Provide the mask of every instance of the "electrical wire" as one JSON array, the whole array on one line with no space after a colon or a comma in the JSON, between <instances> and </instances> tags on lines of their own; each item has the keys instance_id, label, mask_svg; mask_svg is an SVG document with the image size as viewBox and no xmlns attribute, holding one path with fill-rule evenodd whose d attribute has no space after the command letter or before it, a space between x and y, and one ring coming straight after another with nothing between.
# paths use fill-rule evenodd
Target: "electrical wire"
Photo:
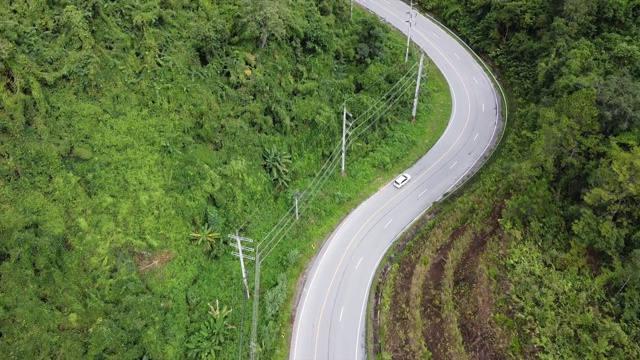
<instances>
[{"instance_id":1,"label":"electrical wire","mask_svg":"<svg viewBox=\"0 0 640 360\"><path fill-rule=\"evenodd\" d=\"M413 79L417 71L417 61L395 84L372 105L355 119L349 123L345 147L349 147L353 142L378 121L399 101L401 97L413 83ZM338 165L338 161L342 147L342 142L338 142L316 175L307 186L303 192L299 194L298 203L298 213L300 214L306 211L334 172ZM262 261L268 256L287 235L296 222L294 203L261 241L257 243L256 250Z\"/></svg>"}]
</instances>

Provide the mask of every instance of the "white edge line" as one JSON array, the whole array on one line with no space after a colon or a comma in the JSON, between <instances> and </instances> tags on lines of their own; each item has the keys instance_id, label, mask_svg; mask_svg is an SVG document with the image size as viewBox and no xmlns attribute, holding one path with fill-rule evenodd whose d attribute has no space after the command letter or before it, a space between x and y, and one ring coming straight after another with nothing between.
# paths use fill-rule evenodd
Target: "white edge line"
<instances>
[{"instance_id":1,"label":"white edge line","mask_svg":"<svg viewBox=\"0 0 640 360\"><path fill-rule=\"evenodd\" d=\"M468 50L476 56L477 61L480 61L485 68L486 72L494 79L502 95L501 101L504 100L506 117L508 120L508 104L503 89L493 73L489 70L488 66L484 63L472 49L454 33L449 30L452 36L456 37ZM385 255L389 248L406 229L414 223L417 219L421 217L430 209L433 203L426 208L403 229L392 241L387 247L382 255L378 260L376 265L376 269L378 268L383 256ZM362 319L364 310L369 297L370 287L366 294L361 311L357 336L359 336L362 325ZM465 178L469 171L474 168L478 161L482 159L481 155L468 170L464 173L462 177L451 186L445 193L449 192L454 187L455 187L460 180ZM444 25L431 16L428 16L428 19L447 29ZM492 134L492 139L495 135L498 121L496 120ZM371 274L369 282L371 285L375 272ZM494 91L494 99L497 100L497 95L494 87L491 86ZM490 141L483 151L483 154L491 144ZM356 358L357 360L358 348L358 344L356 344ZM498 119L500 117L499 113L496 113ZM448 129L450 127L446 127L445 134ZM440 139L444 138L444 133L443 135ZM499 144L501 139L496 143ZM455 110L455 106L453 106L454 112ZM503 101L498 102L502 104ZM424 14L418 14L424 16ZM447 82L450 84L447 78ZM506 125L506 119L505 121L505 127ZM455 98L453 102L455 103Z\"/></svg>"},{"instance_id":2,"label":"white edge line","mask_svg":"<svg viewBox=\"0 0 640 360\"><path fill-rule=\"evenodd\" d=\"M330 237L329 241L329 245L326 250L321 256L320 260L311 280L308 286L305 286L305 289L311 289L324 260L331 247L334 243ZM353 210L342 223L338 229L333 237L334 240L351 217L364 205L372 198L370 197ZM300 325L300 321L297 322L296 329L294 329L295 339L293 346L293 359L296 359L299 329ZM297 319L302 318L304 312L308 297L311 291L307 291L305 295L300 313L295 315Z\"/></svg>"},{"instance_id":3,"label":"white edge line","mask_svg":"<svg viewBox=\"0 0 640 360\"><path fill-rule=\"evenodd\" d=\"M445 191L445 194L449 195L448 194L452 188L453 189L460 181L460 180L464 179L469 172L470 171L475 167L478 162L479 161L483 159L482 155L486 153L487 148L491 145L490 141L485 147L482 152L481 154L471 166L467 170L450 188ZM497 127L497 120L494 126L494 127L491 138L492 139L494 138Z\"/></svg>"},{"instance_id":4,"label":"white edge line","mask_svg":"<svg viewBox=\"0 0 640 360\"><path fill-rule=\"evenodd\" d=\"M454 117L456 109L456 101L455 94L452 89L451 82L446 75L442 72L449 86L452 97L452 105L453 111L448 125L443 134L433 147L435 147L448 131L451 125L451 121ZM385 255L389 248L406 229L410 226L427 211L432 207L433 203L432 203L406 226L387 247L385 251L377 261L376 268L377 269L383 256ZM362 319L364 310L369 297L370 289L369 287L364 299L359 321L357 336L359 336L362 325ZM462 177L451 186L445 193L449 192L452 188L456 186L460 180L464 178L472 168L476 165L478 161L482 159L481 155L468 170L464 173ZM356 341L356 352L355 350L356 359L358 359L358 349L359 343ZM471 48L466 43L462 42L468 50L475 54ZM416 32L426 39L426 38L417 27ZM495 134L495 131L497 127L497 122L496 120L494 127L492 138ZM375 271L371 275L369 282L371 285ZM490 141L483 151L483 154L491 144ZM498 100L494 89L494 99ZM495 78L495 76L490 71L489 74ZM433 17L429 17L429 20L433 21ZM460 59L456 52L454 55ZM499 82L498 85L502 93L502 91ZM437 21L434 22L441 25L443 25ZM483 61L483 64L487 70L486 65ZM419 13L418 16L424 15ZM441 196L439 200L443 198L443 196ZM459 39L460 38L454 35L455 37Z\"/></svg>"},{"instance_id":5,"label":"white edge line","mask_svg":"<svg viewBox=\"0 0 640 360\"><path fill-rule=\"evenodd\" d=\"M468 51L474 55L476 63L480 63L484 69L483 74L489 74L497 86L501 95L499 103L498 100L498 95L496 91L495 86L491 83L492 92L494 93L494 97L495 103L502 105L504 101L504 110L505 112L503 128L506 128L509 114L509 105L503 89L499 81L489 67L466 42L465 42L454 32L447 27L434 17L427 13L426 14L418 13L420 15L434 23L438 24L443 31L456 38ZM500 138L496 141L496 145L492 150L488 157L492 156L498 144L500 144L505 131L501 131ZM497 128L497 123L500 118L500 112L496 111L496 126ZM493 133L495 136L495 127Z\"/></svg>"},{"instance_id":6,"label":"white edge line","mask_svg":"<svg viewBox=\"0 0 640 360\"><path fill-rule=\"evenodd\" d=\"M450 34L459 40L469 51L475 55L478 60L476 61L480 61L485 68L486 72L494 79L502 95L501 100L505 100L504 102L505 107L506 119L508 116L508 104L505 99L504 92L500 84L497 80L494 74L489 70L487 65L480 59L471 48L454 33ZM433 203L426 208L403 229L392 241L387 247L384 252L378 260L376 265L376 269L377 269L383 256L385 255L389 248L406 229L414 223L417 219L421 217L430 209ZM358 328L358 337L362 326L362 318L365 306L368 300L369 294L369 289L368 289L363 303L363 307L361 310L360 318ZM447 192L457 185L460 180L464 179L470 170L474 168L478 161L482 159L481 155L474 163L463 175L460 179L453 184L447 191ZM456 103L455 94L451 91L453 96L452 97L453 102L452 107L454 112L450 118L450 120L452 119L456 109L455 104ZM418 14L423 16L429 20L434 22L444 27L441 23L431 16L424 16L424 14ZM328 252L329 248L322 257L321 262L314 275L310 284L312 284L323 260L324 260L324 255ZM297 335L298 331L296 329L296 339L294 345L293 353L295 358L297 347ZM443 134L433 147L441 140L449 129L448 125ZM492 139L495 135L498 121L496 121L494 127L492 134ZM348 219L361 206L366 203L368 200L364 202L357 208L346 218ZM302 316L306 302L306 296L304 304L303 302L303 307L299 315ZM494 94L494 99L497 100L497 95L494 87L492 86ZM449 84L451 90L451 83L445 74L445 78ZM491 144L490 141L485 148L483 154ZM358 344L356 344L356 358L357 360L358 348ZM371 275L369 283L371 283L375 272ZM499 118L499 112L495 115ZM416 32L420 32L417 28ZM502 104L503 101L498 102ZM364 2L367 0L361 0ZM497 143L500 143L499 139ZM451 122L448 123L451 125ZM447 30L449 29L445 27ZM454 53L456 56L458 55ZM506 126L506 120L505 123Z\"/></svg>"},{"instance_id":7,"label":"white edge line","mask_svg":"<svg viewBox=\"0 0 640 360\"><path fill-rule=\"evenodd\" d=\"M390 248L400 236L404 234L407 229L413 225L415 221L423 216L426 211L430 209L433 203L426 208L398 233L394 239L388 244L384 251L378 259L375 266L376 271L372 272L369 280L369 284L372 284L373 278L377 272L377 270L379 267L382 259L386 255ZM365 309L369 299L371 286L370 285L367 289L362 306L360 315L359 319L357 335L358 336L360 335L362 327L362 320ZM356 343L355 359L358 360L358 347L359 343Z\"/></svg>"}]
</instances>

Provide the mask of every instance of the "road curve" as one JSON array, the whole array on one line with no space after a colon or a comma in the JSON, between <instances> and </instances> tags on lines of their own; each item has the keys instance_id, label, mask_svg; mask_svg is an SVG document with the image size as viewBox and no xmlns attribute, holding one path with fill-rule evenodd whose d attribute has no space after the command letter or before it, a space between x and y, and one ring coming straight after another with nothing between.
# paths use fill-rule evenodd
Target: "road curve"
<instances>
[{"instance_id":1,"label":"road curve","mask_svg":"<svg viewBox=\"0 0 640 360\"><path fill-rule=\"evenodd\" d=\"M411 36L441 71L449 84L452 97L452 113L448 126L436 145L407 171L413 179L400 190L388 184L354 210L340 225L325 243L309 271L296 311L290 351L290 359L366 359L365 317L370 285L379 262L394 240L435 201L456 186L474 170L484 157L500 131L500 98L488 75L467 49L446 32L423 15L418 14ZM385 21L406 34L409 6L397 0L356 0L359 5L375 13Z\"/></svg>"}]
</instances>

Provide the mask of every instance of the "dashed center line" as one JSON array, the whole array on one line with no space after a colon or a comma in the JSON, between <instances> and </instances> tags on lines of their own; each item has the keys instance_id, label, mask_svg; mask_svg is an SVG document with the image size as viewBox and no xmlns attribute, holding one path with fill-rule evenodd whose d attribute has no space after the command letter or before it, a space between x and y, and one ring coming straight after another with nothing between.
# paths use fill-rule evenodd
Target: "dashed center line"
<instances>
[{"instance_id":1,"label":"dashed center line","mask_svg":"<svg viewBox=\"0 0 640 360\"><path fill-rule=\"evenodd\" d=\"M342 320L343 313L344 309L344 308L343 306L341 310L339 322L343 321Z\"/></svg>"},{"instance_id":2,"label":"dashed center line","mask_svg":"<svg viewBox=\"0 0 640 360\"><path fill-rule=\"evenodd\" d=\"M364 258L360 258L360 259L357 264L355 268L357 270L360 264L363 259Z\"/></svg>"},{"instance_id":3,"label":"dashed center line","mask_svg":"<svg viewBox=\"0 0 640 360\"><path fill-rule=\"evenodd\" d=\"M450 168L451 169L457 164L457 160Z\"/></svg>"},{"instance_id":4,"label":"dashed center line","mask_svg":"<svg viewBox=\"0 0 640 360\"><path fill-rule=\"evenodd\" d=\"M314 327L315 337L315 345L313 355L313 359L317 359L319 344L320 330L322 327L323 316L328 300L330 293L327 289L331 289L338 275L338 270L336 269L328 285L320 311L317 322ZM385 203L364 222L346 246L348 250L357 238L357 237L380 211L389 205L392 202L390 201L401 195L399 194ZM427 171L444 159L453 150L455 145L460 141L463 135L463 130L453 142L451 146L434 164L418 176L419 178L425 175ZM454 66L452 69L461 81L467 103L470 103L470 95L465 83L464 79ZM471 119L471 111L467 111L467 116L462 130L466 129L470 123ZM436 47L435 51L444 56L445 61L450 65L453 65L449 58L443 52ZM338 264L338 269L346 258L347 252L345 251L340 258ZM360 321L358 327L358 333L360 333L364 311L360 313ZM423 35L416 28L416 32L422 36L428 43L432 43L429 39ZM356 346L356 358L358 358L358 350L360 350L359 342ZM457 59L461 59L460 55L453 53ZM452 165L451 169L457 164L457 162ZM294 347L294 358L295 352L296 347ZM456 93L452 91L452 96ZM458 179L455 179L454 185ZM296 346L297 344L297 336L296 338ZM363 2L366 0L359 0Z\"/></svg>"},{"instance_id":5,"label":"dashed center line","mask_svg":"<svg viewBox=\"0 0 640 360\"><path fill-rule=\"evenodd\" d=\"M437 38L441 38L435 33L432 34Z\"/></svg>"},{"instance_id":6,"label":"dashed center line","mask_svg":"<svg viewBox=\"0 0 640 360\"><path fill-rule=\"evenodd\" d=\"M392 218L390 221L389 219L389 222L384 226L385 230L393 220Z\"/></svg>"},{"instance_id":7,"label":"dashed center line","mask_svg":"<svg viewBox=\"0 0 640 360\"><path fill-rule=\"evenodd\" d=\"M426 189L420 193L418 197L418 198L422 196L428 189Z\"/></svg>"},{"instance_id":8,"label":"dashed center line","mask_svg":"<svg viewBox=\"0 0 640 360\"><path fill-rule=\"evenodd\" d=\"M477 133L474 138L474 140L475 142L477 138L479 133Z\"/></svg>"},{"instance_id":9,"label":"dashed center line","mask_svg":"<svg viewBox=\"0 0 640 360\"><path fill-rule=\"evenodd\" d=\"M479 84L476 78L475 77L474 75L473 78L477 85L478 84Z\"/></svg>"},{"instance_id":10,"label":"dashed center line","mask_svg":"<svg viewBox=\"0 0 640 360\"><path fill-rule=\"evenodd\" d=\"M482 110L484 113L485 109L485 104L482 104Z\"/></svg>"}]
</instances>

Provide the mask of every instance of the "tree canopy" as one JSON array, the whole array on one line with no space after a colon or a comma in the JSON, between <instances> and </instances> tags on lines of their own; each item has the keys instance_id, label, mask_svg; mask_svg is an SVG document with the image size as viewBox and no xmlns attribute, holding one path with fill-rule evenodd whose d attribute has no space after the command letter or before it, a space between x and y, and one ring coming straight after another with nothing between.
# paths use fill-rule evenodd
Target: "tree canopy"
<instances>
[{"instance_id":1,"label":"tree canopy","mask_svg":"<svg viewBox=\"0 0 640 360\"><path fill-rule=\"evenodd\" d=\"M498 203L506 203L499 221L510 243L504 265L507 270L503 279L509 283L510 293L503 302L508 303L516 335L511 344L514 357L551 358L637 358L640 354L640 306L640 284L637 277L640 234L638 183L640 176L638 159L640 98L640 2L611 0L599 1L577 0L556 1L420 0L419 5L434 12L474 47L494 62L508 86L515 111L510 112L511 128L499 159L488 176L500 186L479 185L476 191L492 192Z\"/></svg>"},{"instance_id":2,"label":"tree canopy","mask_svg":"<svg viewBox=\"0 0 640 360\"><path fill-rule=\"evenodd\" d=\"M224 311L224 324L207 315L207 304L219 298L221 309L242 303L238 265L224 247L226 235L249 221L257 233L272 225L269 218L291 205L285 197L278 199L277 192L297 181L304 183L316 173L340 134L341 103L348 97L376 97L380 88L360 84L393 84L408 69L383 54L401 53L383 25L370 15L359 15L350 23L348 5L342 0L120 1L5 1L0 8L0 294L0 353L7 359L68 358L160 359L183 358L188 346L192 353L237 357L237 333L225 325L239 326L243 311ZM379 129L359 147L362 155L377 147L389 132ZM263 151L277 148L281 155L263 169ZM202 348L201 333L216 335L213 352ZM357 46L370 40L375 33L375 51L356 53Z\"/></svg>"}]
</instances>

